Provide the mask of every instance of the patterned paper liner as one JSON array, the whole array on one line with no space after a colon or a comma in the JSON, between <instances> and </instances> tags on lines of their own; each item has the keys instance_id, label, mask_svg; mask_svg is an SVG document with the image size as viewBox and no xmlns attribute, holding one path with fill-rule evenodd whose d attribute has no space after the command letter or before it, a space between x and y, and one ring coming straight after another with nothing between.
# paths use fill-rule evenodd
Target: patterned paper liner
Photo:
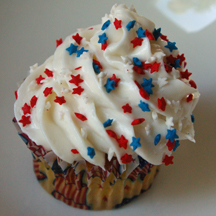
<instances>
[{"instance_id":1,"label":"patterned paper liner","mask_svg":"<svg viewBox=\"0 0 216 216\"><path fill-rule=\"evenodd\" d=\"M150 187L159 169L159 166L155 166L149 163L140 157L138 157L132 165L123 166L119 164L116 158L113 158L111 162L107 162L105 171L101 167L90 164L84 160L73 164L69 164L59 158L51 151L47 152L43 147L35 143L25 134L21 130L14 117L13 122L17 130L19 135L33 154L34 170L37 178L42 187L49 193L56 198L71 206L82 209L92 209L96 210L117 208L129 202Z\"/></svg>"}]
</instances>

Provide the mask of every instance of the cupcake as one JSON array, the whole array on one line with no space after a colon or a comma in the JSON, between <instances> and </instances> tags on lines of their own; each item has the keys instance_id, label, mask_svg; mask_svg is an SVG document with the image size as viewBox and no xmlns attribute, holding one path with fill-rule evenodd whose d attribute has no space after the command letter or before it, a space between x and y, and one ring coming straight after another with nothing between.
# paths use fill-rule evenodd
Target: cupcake
<instances>
[{"instance_id":1,"label":"cupcake","mask_svg":"<svg viewBox=\"0 0 216 216\"><path fill-rule=\"evenodd\" d=\"M180 145L179 141L186 139L194 141L194 117L192 113L199 99L199 94L195 82L190 78L191 74L187 69L184 54L180 54L175 42L169 41L165 35L161 33L161 28L155 28L154 23L144 17L137 14L134 7L127 8L124 4L112 6L111 13L102 18L103 23L79 30L65 39L56 40L56 52L46 60L44 64L32 66L28 75L16 92L16 101L14 107L15 118L13 120L20 136L33 154L33 165L36 177L44 189L53 196L71 206L82 209L89 209L96 210L117 208L129 202L149 188L152 184L161 164L173 164L172 152L176 150Z\"/></svg>"}]
</instances>

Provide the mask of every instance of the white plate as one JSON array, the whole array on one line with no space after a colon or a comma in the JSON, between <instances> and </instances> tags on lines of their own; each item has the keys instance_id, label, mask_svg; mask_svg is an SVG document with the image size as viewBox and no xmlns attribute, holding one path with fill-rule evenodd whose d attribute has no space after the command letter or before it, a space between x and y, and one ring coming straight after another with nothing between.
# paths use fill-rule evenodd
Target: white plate
<instances>
[{"instance_id":1,"label":"white plate","mask_svg":"<svg viewBox=\"0 0 216 216\"><path fill-rule=\"evenodd\" d=\"M194 215L199 216L216 214L216 146L215 142L216 126L216 108L215 86L216 74L215 59L216 55L215 50L216 46L215 39L216 32L215 11L215 1L205 0L190 1L176 0L160 0L156 1L142 0L127 1L123 2L129 6L133 3L139 14L143 15L154 21L157 28L161 27L163 34L167 35L171 42L175 42L181 53L185 53L189 71L193 73L192 77L196 82L201 93L201 99L194 113L196 120L195 124L197 144L182 142L181 147L174 155L174 165L162 168L151 189L129 204L118 210L99 212L88 212L89 215L117 215L121 216L134 215L170 215L177 216ZM55 51L55 39L64 38L79 27L87 27L101 22L101 17L108 13L115 2L119 3L123 1L103 0L90 1L86 0L65 0L57 1L49 0L27 1L23 0L15 1L9 0L1 2L0 11L0 96L1 101L0 112L1 127L0 134L1 141L0 152L1 165L0 170L1 175L0 194L0 215L12 216L39 215L55 216L74 215L84 216L87 212L67 206L63 203L54 199L45 192L36 181L32 168L31 156L25 145L18 136L12 124L14 98L13 93L16 88L16 83L25 77L30 66L36 63L40 64ZM197 5L205 1L200 10L196 9Z\"/></svg>"}]
</instances>

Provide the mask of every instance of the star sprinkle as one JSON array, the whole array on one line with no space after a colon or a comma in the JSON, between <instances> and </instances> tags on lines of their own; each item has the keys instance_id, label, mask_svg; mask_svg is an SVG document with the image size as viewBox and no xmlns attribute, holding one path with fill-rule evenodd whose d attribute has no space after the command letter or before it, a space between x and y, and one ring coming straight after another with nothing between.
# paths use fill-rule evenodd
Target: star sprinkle
<instances>
[{"instance_id":1,"label":"star sprinkle","mask_svg":"<svg viewBox=\"0 0 216 216\"><path fill-rule=\"evenodd\" d=\"M21 109L23 110L23 114L26 115L27 114L31 114L31 108L26 102L23 107Z\"/></svg>"},{"instance_id":2,"label":"star sprinkle","mask_svg":"<svg viewBox=\"0 0 216 216\"><path fill-rule=\"evenodd\" d=\"M120 80L120 79L119 77L118 79L114 73L111 78L110 79L110 80L114 80L115 82L115 87L118 87L118 84Z\"/></svg>"},{"instance_id":3,"label":"star sprinkle","mask_svg":"<svg viewBox=\"0 0 216 216\"><path fill-rule=\"evenodd\" d=\"M50 94L52 94L52 89L54 88L50 87L46 87L44 91L43 92L45 97L46 97Z\"/></svg>"},{"instance_id":4,"label":"star sprinkle","mask_svg":"<svg viewBox=\"0 0 216 216\"><path fill-rule=\"evenodd\" d=\"M139 147L141 147L140 141L140 137L138 137L138 138L132 137L132 143L129 145L133 147L133 151L134 151Z\"/></svg>"},{"instance_id":5,"label":"star sprinkle","mask_svg":"<svg viewBox=\"0 0 216 216\"><path fill-rule=\"evenodd\" d=\"M163 164L164 162L165 166L167 166L174 163L173 162L172 159L173 161L173 156L171 156L165 155L165 156L162 162Z\"/></svg>"},{"instance_id":6,"label":"star sprinkle","mask_svg":"<svg viewBox=\"0 0 216 216\"><path fill-rule=\"evenodd\" d=\"M195 122L195 118L194 115L191 115L191 122L194 123Z\"/></svg>"},{"instance_id":7,"label":"star sprinkle","mask_svg":"<svg viewBox=\"0 0 216 216\"><path fill-rule=\"evenodd\" d=\"M181 60L180 59L176 59L175 62L174 67L175 69L180 68L181 68L180 62Z\"/></svg>"},{"instance_id":8,"label":"star sprinkle","mask_svg":"<svg viewBox=\"0 0 216 216\"><path fill-rule=\"evenodd\" d=\"M80 50L77 50L76 54L77 52L77 57L80 57L84 52L88 52L88 50L85 50L83 46Z\"/></svg>"},{"instance_id":9,"label":"star sprinkle","mask_svg":"<svg viewBox=\"0 0 216 216\"><path fill-rule=\"evenodd\" d=\"M111 130L106 130L106 131L110 138L111 137L115 139L117 139L117 136L115 132Z\"/></svg>"},{"instance_id":10,"label":"star sprinkle","mask_svg":"<svg viewBox=\"0 0 216 216\"><path fill-rule=\"evenodd\" d=\"M197 87L196 83L192 80L189 81L190 86L196 89L197 89Z\"/></svg>"},{"instance_id":11,"label":"star sprinkle","mask_svg":"<svg viewBox=\"0 0 216 216\"><path fill-rule=\"evenodd\" d=\"M159 84L159 88L160 88L167 84L168 82L166 77L161 78L159 77L157 81L158 86Z\"/></svg>"},{"instance_id":12,"label":"star sprinkle","mask_svg":"<svg viewBox=\"0 0 216 216\"><path fill-rule=\"evenodd\" d=\"M175 46L176 42L173 42L167 41L167 45L165 47L169 49L171 53L173 50L177 50L179 49Z\"/></svg>"},{"instance_id":13,"label":"star sprinkle","mask_svg":"<svg viewBox=\"0 0 216 216\"><path fill-rule=\"evenodd\" d=\"M134 65L139 66L139 67L142 66L142 63L137 57L133 57L133 61Z\"/></svg>"},{"instance_id":14,"label":"star sprinkle","mask_svg":"<svg viewBox=\"0 0 216 216\"><path fill-rule=\"evenodd\" d=\"M50 70L46 68L44 72L48 77L53 77L53 71Z\"/></svg>"},{"instance_id":15,"label":"star sprinkle","mask_svg":"<svg viewBox=\"0 0 216 216\"><path fill-rule=\"evenodd\" d=\"M143 39L141 38L136 37L130 42L133 44L133 48L138 47L136 46L141 46L142 44Z\"/></svg>"},{"instance_id":16,"label":"star sprinkle","mask_svg":"<svg viewBox=\"0 0 216 216\"><path fill-rule=\"evenodd\" d=\"M136 22L135 20L131 21L126 25L127 30L130 31L134 26Z\"/></svg>"},{"instance_id":17,"label":"star sprinkle","mask_svg":"<svg viewBox=\"0 0 216 216\"><path fill-rule=\"evenodd\" d=\"M127 103L126 105L122 106L123 112L126 113L132 113L132 107Z\"/></svg>"},{"instance_id":18,"label":"star sprinkle","mask_svg":"<svg viewBox=\"0 0 216 216\"><path fill-rule=\"evenodd\" d=\"M109 93L113 90L115 89L115 81L110 79L111 78L108 78L106 84L104 86L106 89L107 93Z\"/></svg>"},{"instance_id":19,"label":"star sprinkle","mask_svg":"<svg viewBox=\"0 0 216 216\"><path fill-rule=\"evenodd\" d=\"M166 139L170 139L171 143L172 142L176 139L179 138L177 134L176 133L176 129L171 129L173 130L167 129L167 132Z\"/></svg>"},{"instance_id":20,"label":"star sprinkle","mask_svg":"<svg viewBox=\"0 0 216 216\"><path fill-rule=\"evenodd\" d=\"M166 107L166 102L163 96L160 100L158 97L158 108L162 110L163 111L165 111Z\"/></svg>"},{"instance_id":21,"label":"star sprinkle","mask_svg":"<svg viewBox=\"0 0 216 216\"><path fill-rule=\"evenodd\" d=\"M119 145L120 149L122 146L122 148L127 149L127 145L128 141L122 134L118 140L117 138L117 141Z\"/></svg>"},{"instance_id":22,"label":"star sprinkle","mask_svg":"<svg viewBox=\"0 0 216 216\"><path fill-rule=\"evenodd\" d=\"M187 71L189 70L187 68L185 72L181 71L180 72L181 78L183 79L187 79L188 81L189 77L193 74Z\"/></svg>"},{"instance_id":23,"label":"star sprinkle","mask_svg":"<svg viewBox=\"0 0 216 216\"><path fill-rule=\"evenodd\" d=\"M173 151L177 151L176 150L180 145L179 140L176 140L175 143L175 147L174 145Z\"/></svg>"},{"instance_id":24,"label":"star sprinkle","mask_svg":"<svg viewBox=\"0 0 216 216\"><path fill-rule=\"evenodd\" d=\"M18 94L17 89L15 92L14 90L15 99L18 99Z\"/></svg>"},{"instance_id":25,"label":"star sprinkle","mask_svg":"<svg viewBox=\"0 0 216 216\"><path fill-rule=\"evenodd\" d=\"M140 124L146 120L143 118L139 118L134 120L131 122L131 125L136 125Z\"/></svg>"},{"instance_id":26,"label":"star sprinkle","mask_svg":"<svg viewBox=\"0 0 216 216\"><path fill-rule=\"evenodd\" d=\"M61 37L59 40L56 40L56 47L57 47L63 43L63 41Z\"/></svg>"},{"instance_id":27,"label":"star sprinkle","mask_svg":"<svg viewBox=\"0 0 216 216\"><path fill-rule=\"evenodd\" d=\"M123 21L117 19L116 17L115 20L113 23L117 31L119 28L122 28L121 22Z\"/></svg>"},{"instance_id":28,"label":"star sprinkle","mask_svg":"<svg viewBox=\"0 0 216 216\"><path fill-rule=\"evenodd\" d=\"M146 73L142 70L144 69L138 66L134 65L133 68L133 70L139 74L145 75L144 74Z\"/></svg>"},{"instance_id":29,"label":"star sprinkle","mask_svg":"<svg viewBox=\"0 0 216 216\"><path fill-rule=\"evenodd\" d=\"M108 38L106 35L106 33L102 33L104 34L98 36L99 38L98 43L105 44Z\"/></svg>"},{"instance_id":30,"label":"star sprinkle","mask_svg":"<svg viewBox=\"0 0 216 216\"><path fill-rule=\"evenodd\" d=\"M73 55L72 54L77 52L77 48L79 47L71 43L69 47L65 49L69 52L69 55Z\"/></svg>"},{"instance_id":31,"label":"star sprinkle","mask_svg":"<svg viewBox=\"0 0 216 216\"><path fill-rule=\"evenodd\" d=\"M175 60L178 58L173 57L172 53L171 55L167 56L166 59L168 64L175 65Z\"/></svg>"},{"instance_id":32,"label":"star sprinkle","mask_svg":"<svg viewBox=\"0 0 216 216\"><path fill-rule=\"evenodd\" d=\"M73 90L72 94L76 94L81 95L81 93L85 90L80 86L76 87L78 88L73 88Z\"/></svg>"},{"instance_id":33,"label":"star sprinkle","mask_svg":"<svg viewBox=\"0 0 216 216\"><path fill-rule=\"evenodd\" d=\"M106 50L106 49L108 45L106 41L104 44L101 44L101 50L104 50L102 51Z\"/></svg>"},{"instance_id":34,"label":"star sprinkle","mask_svg":"<svg viewBox=\"0 0 216 216\"><path fill-rule=\"evenodd\" d=\"M113 119L109 119L103 123L104 128L108 127L112 125Z\"/></svg>"},{"instance_id":35,"label":"star sprinkle","mask_svg":"<svg viewBox=\"0 0 216 216\"><path fill-rule=\"evenodd\" d=\"M71 149L71 152L74 154L78 154L80 153L76 150L78 149Z\"/></svg>"},{"instance_id":36,"label":"star sprinkle","mask_svg":"<svg viewBox=\"0 0 216 216\"><path fill-rule=\"evenodd\" d=\"M39 77L35 79L35 80L38 85L43 84L42 80L46 79L44 77L43 78L41 74Z\"/></svg>"},{"instance_id":37,"label":"star sprinkle","mask_svg":"<svg viewBox=\"0 0 216 216\"><path fill-rule=\"evenodd\" d=\"M166 119L166 123L165 123L169 129L173 126L174 126L173 119L173 117L168 117L167 115Z\"/></svg>"},{"instance_id":38,"label":"star sprinkle","mask_svg":"<svg viewBox=\"0 0 216 216\"><path fill-rule=\"evenodd\" d=\"M110 24L111 24L110 20L107 20L102 26L101 30L103 30L107 29Z\"/></svg>"},{"instance_id":39,"label":"star sprinkle","mask_svg":"<svg viewBox=\"0 0 216 216\"><path fill-rule=\"evenodd\" d=\"M29 124L31 124L30 117L31 116L27 116L23 115L19 121L19 122L23 124L23 128L24 127Z\"/></svg>"},{"instance_id":40,"label":"star sprinkle","mask_svg":"<svg viewBox=\"0 0 216 216\"><path fill-rule=\"evenodd\" d=\"M172 151L175 146L175 140L172 142L171 142L170 138L166 144L168 148L169 151Z\"/></svg>"},{"instance_id":41,"label":"star sprinkle","mask_svg":"<svg viewBox=\"0 0 216 216\"><path fill-rule=\"evenodd\" d=\"M79 46L81 43L82 38L83 39L77 32L77 34L72 36L72 37L76 42Z\"/></svg>"},{"instance_id":42,"label":"star sprinkle","mask_svg":"<svg viewBox=\"0 0 216 216\"><path fill-rule=\"evenodd\" d=\"M71 77L72 79L68 81L71 83L76 84L74 85L79 86L79 84L83 82L83 79L80 78L80 74L79 74L75 76L73 75L71 75Z\"/></svg>"},{"instance_id":43,"label":"star sprinkle","mask_svg":"<svg viewBox=\"0 0 216 216\"><path fill-rule=\"evenodd\" d=\"M66 103L64 96L58 97L60 96L56 96L56 99L53 101L60 104L61 105L64 103Z\"/></svg>"},{"instance_id":44,"label":"star sprinkle","mask_svg":"<svg viewBox=\"0 0 216 216\"><path fill-rule=\"evenodd\" d=\"M98 66L95 62L91 63L93 64L93 68L96 74L98 74L102 71L99 70L99 64Z\"/></svg>"},{"instance_id":45,"label":"star sprinkle","mask_svg":"<svg viewBox=\"0 0 216 216\"><path fill-rule=\"evenodd\" d=\"M159 63L155 62L154 63L151 67L151 69L150 73L157 72L159 71L159 68L161 64L159 61Z\"/></svg>"},{"instance_id":46,"label":"star sprinkle","mask_svg":"<svg viewBox=\"0 0 216 216\"><path fill-rule=\"evenodd\" d=\"M31 99L30 101L30 105L32 108L36 105L37 101L38 98L34 95Z\"/></svg>"},{"instance_id":47,"label":"star sprinkle","mask_svg":"<svg viewBox=\"0 0 216 216\"><path fill-rule=\"evenodd\" d=\"M140 104L138 105L144 113L145 112L147 112L145 111L150 112L149 105L146 103L140 100Z\"/></svg>"},{"instance_id":48,"label":"star sprinkle","mask_svg":"<svg viewBox=\"0 0 216 216\"><path fill-rule=\"evenodd\" d=\"M193 100L193 94L189 94L186 99L187 102L189 102Z\"/></svg>"},{"instance_id":49,"label":"star sprinkle","mask_svg":"<svg viewBox=\"0 0 216 216\"><path fill-rule=\"evenodd\" d=\"M151 88L155 86L152 84L153 79L152 81L152 78L151 78L148 80L144 78L143 77L143 81L144 81L141 85L144 89L149 95L153 94L153 92Z\"/></svg>"},{"instance_id":50,"label":"star sprinkle","mask_svg":"<svg viewBox=\"0 0 216 216\"><path fill-rule=\"evenodd\" d=\"M82 68L82 66L78 66L80 67L77 67L73 70L78 70Z\"/></svg>"},{"instance_id":51,"label":"star sprinkle","mask_svg":"<svg viewBox=\"0 0 216 216\"><path fill-rule=\"evenodd\" d=\"M179 55L178 53L177 58L180 59L180 62L179 62L181 66L182 62L186 61L185 60L185 58L184 54Z\"/></svg>"},{"instance_id":52,"label":"star sprinkle","mask_svg":"<svg viewBox=\"0 0 216 216\"><path fill-rule=\"evenodd\" d=\"M161 134L157 134L155 137L154 142L155 147L160 141L161 137Z\"/></svg>"},{"instance_id":53,"label":"star sprinkle","mask_svg":"<svg viewBox=\"0 0 216 216\"><path fill-rule=\"evenodd\" d=\"M146 31L141 28L143 27L138 27L140 28L136 31L138 38L141 38L146 37L145 32Z\"/></svg>"},{"instance_id":54,"label":"star sprinkle","mask_svg":"<svg viewBox=\"0 0 216 216\"><path fill-rule=\"evenodd\" d=\"M152 33L147 29L145 30L146 38L147 36L149 40L155 40L155 39Z\"/></svg>"},{"instance_id":55,"label":"star sprinkle","mask_svg":"<svg viewBox=\"0 0 216 216\"><path fill-rule=\"evenodd\" d=\"M87 148L87 154L92 160L95 155L95 151L94 148L88 147Z\"/></svg>"},{"instance_id":56,"label":"star sprinkle","mask_svg":"<svg viewBox=\"0 0 216 216\"><path fill-rule=\"evenodd\" d=\"M169 41L168 40L166 35L161 35L160 38L165 41Z\"/></svg>"},{"instance_id":57,"label":"star sprinkle","mask_svg":"<svg viewBox=\"0 0 216 216\"><path fill-rule=\"evenodd\" d=\"M132 155L130 155L126 153L121 157L121 160L123 164L131 163L132 159L133 161Z\"/></svg>"},{"instance_id":58,"label":"star sprinkle","mask_svg":"<svg viewBox=\"0 0 216 216\"><path fill-rule=\"evenodd\" d=\"M161 32L161 28L156 29L156 27L153 32L153 35L155 39L156 42L158 38L162 35Z\"/></svg>"},{"instance_id":59,"label":"star sprinkle","mask_svg":"<svg viewBox=\"0 0 216 216\"><path fill-rule=\"evenodd\" d=\"M100 62L94 59L93 58L93 62L100 67L99 68L99 69L103 69L103 68Z\"/></svg>"},{"instance_id":60,"label":"star sprinkle","mask_svg":"<svg viewBox=\"0 0 216 216\"><path fill-rule=\"evenodd\" d=\"M140 87L139 92L141 96L142 97L147 100L149 100L149 95L142 87L141 89Z\"/></svg>"},{"instance_id":61,"label":"star sprinkle","mask_svg":"<svg viewBox=\"0 0 216 216\"><path fill-rule=\"evenodd\" d=\"M85 116L79 113L75 113L77 112L74 113L76 117L82 121L86 121L87 119Z\"/></svg>"}]
</instances>

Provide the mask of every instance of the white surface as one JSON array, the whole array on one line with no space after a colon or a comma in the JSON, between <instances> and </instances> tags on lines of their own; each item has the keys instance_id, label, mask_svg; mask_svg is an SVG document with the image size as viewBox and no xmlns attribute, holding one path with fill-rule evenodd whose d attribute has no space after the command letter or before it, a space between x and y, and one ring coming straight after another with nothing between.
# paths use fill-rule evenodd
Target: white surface
<instances>
[{"instance_id":1,"label":"white surface","mask_svg":"<svg viewBox=\"0 0 216 216\"><path fill-rule=\"evenodd\" d=\"M216 121L216 99L215 95L216 91L215 82L216 78L215 59L215 44L216 25L215 21L196 33L188 33L173 22L170 17L165 16L156 5L160 1L138 0L130 1L96 0L92 1L88 0L76 0L46 1L2 0L0 4L0 42L1 46L0 53L0 117L1 125L0 136L1 140L0 149L1 164L0 169L1 176L0 193L0 215L20 216L35 215L60 216L69 215L78 216L91 215L117 215L121 216L134 215L173 215L178 216L183 215L210 216L216 214L216 148L215 139L216 129L215 125ZM167 35L171 42L175 41L181 53L185 53L189 71L193 73L192 77L196 82L201 93L201 99L194 113L196 122L195 123L197 144L182 141L181 146L174 155L174 165L162 168L151 189L129 204L117 210L98 212L88 211L88 212L70 207L48 195L36 181L32 168L32 161L30 153L16 133L16 131L11 122L13 115L14 91L16 87L16 83L25 77L30 66L36 63L40 64L55 51L55 39L64 38L79 27L87 27L91 25L100 23L102 15L109 12L112 5L116 3L126 3L129 7L132 2L140 15L144 15L155 22L157 27L161 27L163 34ZM213 1L205 1L213 4ZM176 15L172 10L171 14Z\"/></svg>"}]
</instances>

